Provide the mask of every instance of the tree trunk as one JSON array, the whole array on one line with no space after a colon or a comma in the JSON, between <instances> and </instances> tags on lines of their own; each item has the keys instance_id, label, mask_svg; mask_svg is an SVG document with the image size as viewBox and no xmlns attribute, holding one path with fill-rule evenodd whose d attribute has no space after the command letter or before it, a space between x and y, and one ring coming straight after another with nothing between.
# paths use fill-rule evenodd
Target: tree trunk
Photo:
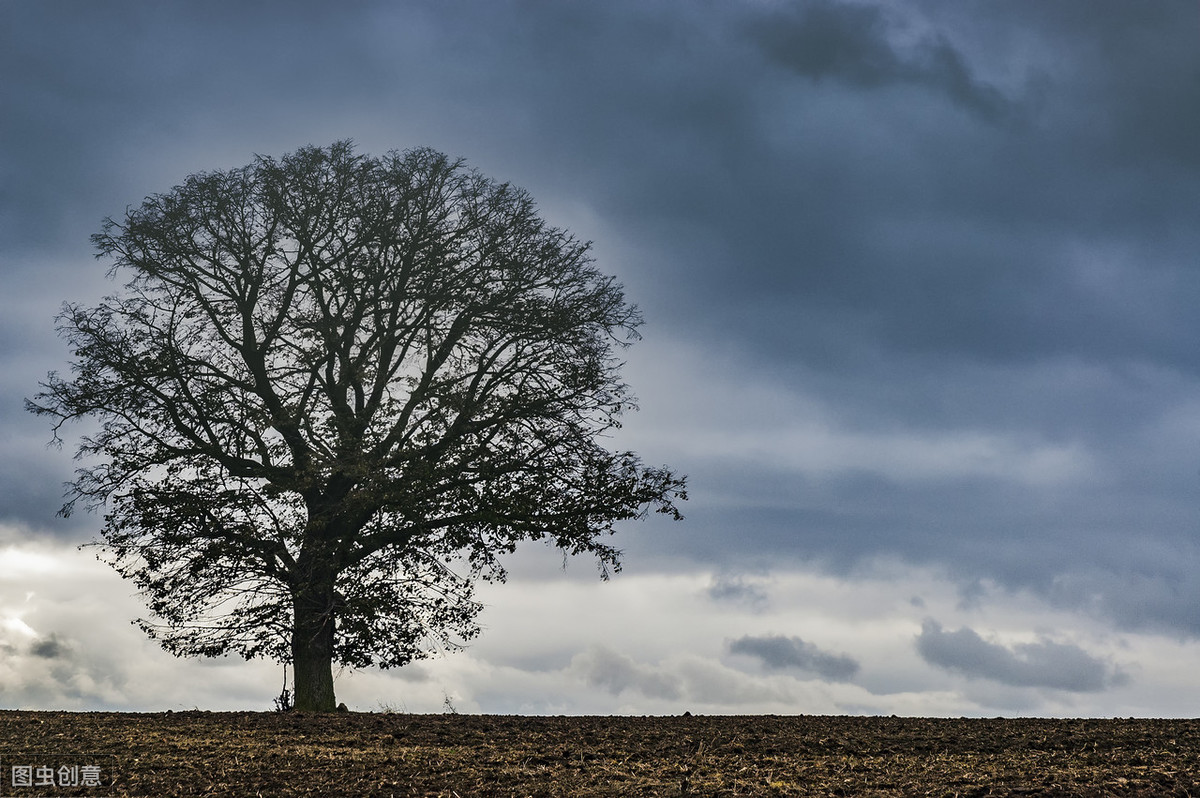
<instances>
[{"instance_id":1,"label":"tree trunk","mask_svg":"<svg viewBox=\"0 0 1200 798\"><path fill-rule=\"evenodd\" d=\"M316 578L293 595L294 617L292 645L294 687L294 709L301 711L334 712L336 705L333 682L332 665L335 634L335 595L332 574L325 578Z\"/></svg>"}]
</instances>

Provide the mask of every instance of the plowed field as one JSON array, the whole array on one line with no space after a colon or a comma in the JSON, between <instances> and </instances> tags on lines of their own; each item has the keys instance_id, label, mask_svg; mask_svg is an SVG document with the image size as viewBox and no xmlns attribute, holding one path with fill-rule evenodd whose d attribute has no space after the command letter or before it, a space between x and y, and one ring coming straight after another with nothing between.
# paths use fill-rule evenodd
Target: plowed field
<instances>
[{"instance_id":1,"label":"plowed field","mask_svg":"<svg viewBox=\"0 0 1200 798\"><path fill-rule=\"evenodd\" d=\"M1200 721L1131 720L951 719L791 716L667 717L535 717L462 715L247 713L188 712L148 714L0 711L0 795L207 796L826 796L1200 795ZM101 786L82 786L77 768L90 765ZM13 778L33 778L32 786L13 785Z\"/></svg>"}]
</instances>

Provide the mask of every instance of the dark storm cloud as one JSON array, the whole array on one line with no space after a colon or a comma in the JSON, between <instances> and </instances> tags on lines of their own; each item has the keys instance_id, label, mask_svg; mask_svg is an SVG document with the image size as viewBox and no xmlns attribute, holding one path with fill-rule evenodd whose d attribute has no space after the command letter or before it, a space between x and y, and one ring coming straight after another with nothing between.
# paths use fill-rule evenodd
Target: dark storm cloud
<instances>
[{"instance_id":1,"label":"dark storm cloud","mask_svg":"<svg viewBox=\"0 0 1200 798\"><path fill-rule=\"evenodd\" d=\"M1124 673L1074 645L1045 640L1008 647L1001 644L986 641L974 631L965 627L956 631L946 631L936 621L926 620L916 642L918 652L928 663L971 678L982 678L1017 687L1037 687L1076 692L1095 692L1126 683L1129 679Z\"/></svg>"},{"instance_id":2,"label":"dark storm cloud","mask_svg":"<svg viewBox=\"0 0 1200 798\"><path fill-rule=\"evenodd\" d=\"M5 116L32 158L11 159L9 189L32 196L5 203L24 232L61 213L102 180L112 183L138 165L135 155L178 134L244 139L240 152L262 150L278 127L309 132L294 134L287 147L313 139L315 117L360 118L369 106L374 125L414 117L461 121L453 142L392 141L386 147L424 143L491 160L503 153L522 175L556 191L569 184L651 247L666 247L662 275L633 275L664 290L670 286L689 300L661 303L766 358L882 347L941 352L964 349L989 356L1027 356L1107 342L1133 349L1154 331L1127 328L1133 320L1080 300L1079 288L1049 252L1120 197L1163 204L1127 165L1120 175L1095 169L1115 131L1086 119L1037 114L1028 80L1005 88L1023 115L1012 127L962 119L956 108L994 104L998 90L931 10L924 24L934 30L905 34L923 7L823 2L763 9L752 4L701 4L693 15L672 4L553 5L514 15L511 5L433 10L428 4L371 5L325 14L307 6L301 14L273 14L269 3L146 10L140 4L117 4L118 14L88 9L87 3L53 20L58 47L35 46L19 31L47 21L43 15L13 14L5 72L45 76L9 83L21 106L32 112ZM1039 75L1037 102L1059 107L1096 99L1095 109L1115 122L1124 103L1145 96L1149 88L1181 84L1161 79L1166 59L1120 72L1069 38L1064 44L1081 62L1061 74ZM1153 119L1183 98L1161 87L1151 92ZM1020 20L1005 10L999 35L1013 37ZM136 32L135 46L89 47L98 38L118 42ZM140 198L116 193L105 214ZM1188 285L1148 287L1166 299ZM988 23L949 17L968 33ZM1120 42L1116 24L1088 24ZM46 141L73 135L57 152ZM78 130L77 115L89 119L86 137ZM236 119L235 130L223 131L217 121ZM521 136L530 150L505 145ZM495 139L475 133L486 122Z\"/></svg>"},{"instance_id":3,"label":"dark storm cloud","mask_svg":"<svg viewBox=\"0 0 1200 798\"><path fill-rule=\"evenodd\" d=\"M726 385L734 406L721 418L673 413L678 437L745 420L736 389L764 381L826 407L820 423L841 433L911 442L979 437L1008 443L1019 454L991 469L891 467L865 462L824 469L740 457L734 445L671 464L694 477L686 525L625 541L631 556L658 568L716 564L734 573L812 560L842 574L876 555L939 566L967 586L983 578L1102 614L1126 627L1200 631L1200 548L1195 541L1200 436L1191 424L1200 390L1197 188L1200 184L1198 12L1193 4L1017 1L983 7L952 2L770 4L678 1L655 3L251 3L35 2L0 4L0 268L7 288L0 310L1 519L75 535L52 518L73 465L69 451L46 451L46 425L19 409L48 370L65 370L66 352L51 330L58 303L107 291L87 240L104 218L203 169L225 168L349 135L367 152L429 144L532 190L554 223L579 220L602 268L623 280L649 320L641 348L661 358L664 339L728 356L682 384L648 378L632 386L647 406L684 404L685 397ZM1080 473L1057 481L1019 473L1025 450L1080 452ZM731 581L714 587L713 599L755 598Z\"/></svg>"},{"instance_id":4,"label":"dark storm cloud","mask_svg":"<svg viewBox=\"0 0 1200 798\"><path fill-rule=\"evenodd\" d=\"M705 303L713 339L745 343L748 357L797 357L843 371L873 352L1027 361L1056 356L1190 358L1190 334L1173 321L1197 286L1196 273L1179 262L1192 240L1180 200L1190 176L1142 169L1158 157L1107 124L1095 124L1096 112L1116 122L1144 90L1162 96L1161 84L1186 85L1165 60L1119 72L1066 29L1063 42L1046 43L1030 32L1005 55L1010 63L1032 52L1029 74L1008 80L1005 100L968 53L950 42L957 31L914 34L917 41L902 46L889 41L889 26L916 15L910 5L820 4L745 15L745 41L723 41L726 66L747 79L739 85L694 63L707 107L734 110L741 125L714 119L699 132L683 129L684 113L662 118L653 140L678 142L687 163L667 156L643 172L641 218L686 255L673 299L720 286L722 304ZM1011 108L1002 125L961 113L964 104ZM1053 73L1059 44L1079 61ZM1011 26L977 34L1018 39L1016 19ZM1164 23L1162 32L1176 51L1184 36ZM1138 274L1147 263L1156 264L1152 281ZM695 302L674 302L678 313L692 312ZM1112 162L1112 153L1125 147L1125 162ZM975 35L986 20L962 26Z\"/></svg>"},{"instance_id":5,"label":"dark storm cloud","mask_svg":"<svg viewBox=\"0 0 1200 798\"><path fill-rule=\"evenodd\" d=\"M0 231L6 249L18 245L56 249L81 232L93 232L100 219L142 199L129 190L160 191L170 186L139 181L174 137L177 144L199 137L242 140L238 158L261 142L262 133L301 114L330 113L338 101L334 88L354 85L352 78L360 64L333 9L317 3L301 3L280 14L280 7L265 2L155 5L119 0L104 6L68 0L41 4L7 3L0 10L4 23L0 32L0 94L7 109L0 124L6 155L0 162ZM236 164L193 162L183 167L189 171L231 166ZM274 115L280 105L294 106L285 119ZM184 174L166 174L165 180L180 180Z\"/></svg>"},{"instance_id":6,"label":"dark storm cloud","mask_svg":"<svg viewBox=\"0 0 1200 798\"><path fill-rule=\"evenodd\" d=\"M904 50L891 41L887 8L827 1L767 8L761 18L752 20L748 28L770 59L802 75L816 80L831 79L859 88L873 88L894 84L914 84L942 92L956 103L989 119L994 119L1003 113L1006 102L998 90L979 81L972 75L964 57L944 37L925 38Z\"/></svg>"},{"instance_id":7,"label":"dark storm cloud","mask_svg":"<svg viewBox=\"0 0 1200 798\"><path fill-rule=\"evenodd\" d=\"M849 681L858 671L860 666L856 660L844 654L832 654L822 650L817 646L798 637L777 635L747 635L727 643L728 651L733 654L742 654L756 659L768 670L794 670L815 674L829 681Z\"/></svg>"}]
</instances>

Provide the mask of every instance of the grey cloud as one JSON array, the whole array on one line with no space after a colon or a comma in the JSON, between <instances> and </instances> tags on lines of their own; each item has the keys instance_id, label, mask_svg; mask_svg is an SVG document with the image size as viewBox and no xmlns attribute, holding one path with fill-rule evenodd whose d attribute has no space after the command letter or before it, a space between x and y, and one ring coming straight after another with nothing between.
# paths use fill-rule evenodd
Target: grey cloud
<instances>
[{"instance_id":1,"label":"grey cloud","mask_svg":"<svg viewBox=\"0 0 1200 798\"><path fill-rule=\"evenodd\" d=\"M359 48L347 47L341 37L353 35L338 12L315 3L298 4L282 13L269 1L232 6L180 3L167 8L117 0L101 8L87 3L5 4L0 11L0 67L5 105L25 111L4 114L0 134L15 156L0 162L0 240L45 248L93 231L100 219L142 199L122 193L136 185L147 193L168 187L139 181L161 156L166 140L208 135L213 119L228 120L231 108L241 108L237 136L243 140L238 163L245 162L244 150L274 124L265 109L290 104L292 121L300 109L324 106L338 94L377 82L363 79ZM234 165L200 162L195 169Z\"/></svg>"},{"instance_id":2,"label":"grey cloud","mask_svg":"<svg viewBox=\"0 0 1200 798\"><path fill-rule=\"evenodd\" d=\"M955 475L913 481L865 470L823 474L786 469L767 463L726 463L717 458L688 463L694 498L686 529L666 529L656 535L630 539L631 557L675 558L680 551L715 568L745 570L816 560L835 573L849 573L856 564L881 554L943 569L967 589L981 578L1011 589L1028 590L1065 608L1085 610L1130 630L1156 630L1200 634L1200 580L1191 572L1200 552L1195 536L1196 435L1186 418L1200 385L1184 376L1149 367L1106 369L1099 365L1068 364L1031 369L971 369L971 378L953 377L954 364L929 364L937 386L886 376L879 384L891 385L886 416L871 407L877 393L867 379L815 377L808 386L834 402L848 427L869 418L883 430L896 423L916 436L957 428L988 430L1004 439L1023 430L1048 443L1078 441L1093 470L1060 484Z\"/></svg>"},{"instance_id":3,"label":"grey cloud","mask_svg":"<svg viewBox=\"0 0 1200 798\"><path fill-rule=\"evenodd\" d=\"M629 656L621 654L603 646L594 646L573 658L570 669L576 673L589 685L602 688L615 696L627 690L633 690L647 697L675 700L681 697L681 690L677 679L654 668L638 663Z\"/></svg>"},{"instance_id":4,"label":"grey cloud","mask_svg":"<svg viewBox=\"0 0 1200 798\"><path fill-rule=\"evenodd\" d=\"M792 669L816 674L829 681L847 681L854 677L860 667L858 662L850 656L825 652L813 644L795 636L770 635L754 636L748 635L729 642L727 646L730 653L746 655L758 659L767 670L783 670Z\"/></svg>"},{"instance_id":5,"label":"grey cloud","mask_svg":"<svg viewBox=\"0 0 1200 798\"><path fill-rule=\"evenodd\" d=\"M44 659L59 659L68 655L69 648L56 634L52 634L47 637L40 639L31 646L30 652L33 656Z\"/></svg>"},{"instance_id":6,"label":"grey cloud","mask_svg":"<svg viewBox=\"0 0 1200 798\"><path fill-rule=\"evenodd\" d=\"M1166 540L1143 540L1138 541L1137 552L1129 552L1128 541L1102 540L1099 545L1113 554L1094 557L1092 562L1062 569L1045 590L1047 597L1058 606L1083 612L1112 622L1117 628L1134 631L1151 631L1173 634L1184 633L1190 637L1200 637L1200 607L1196 604L1200 591L1200 577L1194 564L1200 559L1200 546L1186 540L1168 544ZM1125 553L1124 560L1118 568L1117 554ZM1103 562L1109 567L1098 567Z\"/></svg>"},{"instance_id":7,"label":"grey cloud","mask_svg":"<svg viewBox=\"0 0 1200 798\"><path fill-rule=\"evenodd\" d=\"M762 609L769 603L769 597L766 591L758 584L744 577L721 574L714 577L712 582L706 591L707 596L714 601L737 603L745 605L753 609Z\"/></svg>"},{"instance_id":8,"label":"grey cloud","mask_svg":"<svg viewBox=\"0 0 1200 798\"><path fill-rule=\"evenodd\" d=\"M1194 88L1200 77L1200 68L1195 49L1195 9L1166 3L1129 3L1118 0L1077 0L1073 2L1043 3L1031 0L1003 4L984 20L960 4L938 0L928 4L931 18L955 17L978 38L991 36L1012 41L1012 30L1037 31L1025 40L1043 46L1052 42L1058 54L1040 76L1055 106L1045 108L1046 117L1073 130L1089 156L1105 159L1110 168L1128 173L1141 171L1144 178L1165 179L1162 204L1183 199L1175 193L1179 170L1192 173L1200 166L1200 154L1194 144L1194 131L1200 122L1200 107L1194 101ZM1144 225L1150 206L1126 205L1123 217ZM1173 179L1163 169L1177 172Z\"/></svg>"},{"instance_id":9,"label":"grey cloud","mask_svg":"<svg viewBox=\"0 0 1200 798\"><path fill-rule=\"evenodd\" d=\"M773 9L766 18L754 21L750 28L767 54L773 59L803 75L817 79L830 77L858 85L873 86L897 80L903 64L887 39L887 24L884 9L872 6L831 2L815 2L802 5Z\"/></svg>"},{"instance_id":10,"label":"grey cloud","mask_svg":"<svg viewBox=\"0 0 1200 798\"><path fill-rule=\"evenodd\" d=\"M830 79L865 89L897 84L924 85L948 97L952 102L990 119L996 119L1006 111L1007 102L999 91L975 78L963 56L944 36L926 37L910 47L902 48L891 41L890 30L893 26L887 7L822 0L773 8L747 27L770 59L801 75L815 80Z\"/></svg>"},{"instance_id":11,"label":"grey cloud","mask_svg":"<svg viewBox=\"0 0 1200 798\"><path fill-rule=\"evenodd\" d=\"M972 678L988 679L1015 687L1036 687L1077 692L1098 692L1127 682L1128 675L1102 660L1092 656L1078 646L1043 639L1036 643L1018 644L1012 647L984 640L979 634L967 627L954 631L946 631L934 620L926 620L916 642L918 653L930 664Z\"/></svg>"},{"instance_id":12,"label":"grey cloud","mask_svg":"<svg viewBox=\"0 0 1200 798\"><path fill-rule=\"evenodd\" d=\"M69 444L60 447L52 446L50 425L34 419L22 410L22 399L36 391L36 381L31 379L27 384L0 384L0 425L0 455L0 524L8 524L64 540L81 541L87 537L87 528L95 522L84 512L65 519L55 516L65 501L65 483L72 478L73 463Z\"/></svg>"},{"instance_id":13,"label":"grey cloud","mask_svg":"<svg viewBox=\"0 0 1200 798\"><path fill-rule=\"evenodd\" d=\"M877 353L1026 363L1057 355L1165 359L1196 368L1194 334L1178 322L1188 314L1180 299L1194 295L1199 283L1178 243L1195 243L1186 219L1188 173L1140 168L1159 151L1119 127L1135 123L1127 105L1166 92L1174 101L1158 103L1186 117L1194 105L1177 94L1189 86L1157 55L1147 65L1118 69L1063 26L1074 61L1039 90L1051 111L1022 114L1004 134L954 120L933 98L857 98L801 86L773 92L774 81L760 74L753 113L760 123L727 143L760 154L721 174L722 186L688 194L713 198L706 206L689 203L699 246L685 258L690 269L713 272L681 290L720 288L721 305L698 314L692 302L671 302L677 311L712 320L714 340L745 338L748 359L793 358L816 364L828 358L839 373ZM996 107L994 92L977 77L972 54L950 44L951 34L928 34L904 50L888 40L889 19L911 13L913 5L799 4L769 13L750 27L764 43L810 34L813 41L785 51L812 55L809 73L856 76L856 81L924 82L961 101ZM1015 52L1031 51L1051 64L1055 45L1032 34L1015 13L962 24L977 38L1000 38ZM1067 253L1082 244L1135 257L1109 265L1112 290L1095 291L1087 268ZM643 217L660 221L681 203L664 192L685 182L649 164L645 177L664 187L645 193L660 209ZM1090 21L1083 29L1098 39L1124 39L1120 24ZM1140 32L1167 36L1172 54L1179 49L1177 28L1160 19ZM664 120L663 140L683 134ZM1146 281L1144 268L1153 262L1160 279ZM1081 17L1095 15L1085 6L1066 3ZM1161 128L1177 125L1166 113L1157 113ZM1174 59L1195 70L1195 53ZM1131 312L1131 307L1160 308L1160 313ZM1142 48L1121 41L1131 58ZM789 136L768 136L771 127L789 131ZM924 363L907 361L896 365L918 370ZM1100 113L1114 124L1095 124Z\"/></svg>"}]
</instances>

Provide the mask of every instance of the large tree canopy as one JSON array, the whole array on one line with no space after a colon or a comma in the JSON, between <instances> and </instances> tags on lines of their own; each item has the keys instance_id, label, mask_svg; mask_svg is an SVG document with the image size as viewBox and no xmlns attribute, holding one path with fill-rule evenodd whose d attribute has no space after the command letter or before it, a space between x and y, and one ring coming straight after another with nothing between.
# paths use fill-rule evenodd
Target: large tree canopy
<instances>
[{"instance_id":1,"label":"large tree canopy","mask_svg":"<svg viewBox=\"0 0 1200 798\"><path fill-rule=\"evenodd\" d=\"M398 666L476 634L473 578L504 579L499 557L524 540L547 539L567 553L595 555L604 575L620 561L606 538L618 521L643 517L651 509L676 517L686 483L667 468L645 468L634 453L608 451L600 441L633 404L614 353L635 340L641 319L616 282L593 267L588 245L540 220L531 197L427 148L367 158L344 141L231 170L198 174L105 225L93 241L113 272L129 275L122 292L93 307L66 304L58 321L74 355L70 379L51 374L29 409L54 418L56 439L64 421L89 417L99 424L78 446L84 460L63 512L80 502L106 512L99 543L116 569L139 585L151 613L141 626L175 654L265 656L293 664L297 708L333 709L332 664Z\"/></svg>"}]
</instances>

